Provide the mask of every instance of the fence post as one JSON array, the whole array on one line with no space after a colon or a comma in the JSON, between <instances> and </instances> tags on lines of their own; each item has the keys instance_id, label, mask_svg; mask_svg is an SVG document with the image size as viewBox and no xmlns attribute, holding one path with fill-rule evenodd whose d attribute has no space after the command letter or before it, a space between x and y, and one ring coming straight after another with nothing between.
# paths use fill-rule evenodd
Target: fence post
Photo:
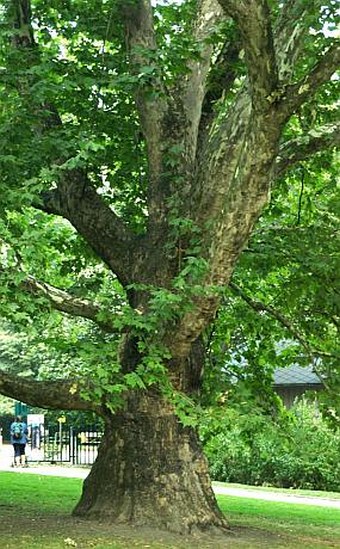
<instances>
[{"instance_id":1,"label":"fence post","mask_svg":"<svg viewBox=\"0 0 340 549\"><path fill-rule=\"evenodd\" d=\"M74 466L75 462L75 450L74 431L72 425L69 430L70 457L70 461Z\"/></svg>"}]
</instances>

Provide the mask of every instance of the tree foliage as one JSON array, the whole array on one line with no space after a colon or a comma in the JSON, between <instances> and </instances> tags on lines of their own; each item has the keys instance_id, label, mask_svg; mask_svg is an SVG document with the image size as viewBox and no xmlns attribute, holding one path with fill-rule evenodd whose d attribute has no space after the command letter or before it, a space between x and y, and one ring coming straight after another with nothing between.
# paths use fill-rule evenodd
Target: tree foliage
<instances>
[{"instance_id":1,"label":"tree foliage","mask_svg":"<svg viewBox=\"0 0 340 549\"><path fill-rule=\"evenodd\" d=\"M302 400L276 422L268 421L268 417L264 417L257 408L253 408L252 413L247 413L246 407L237 409L229 407L227 411L220 411L224 421L217 421L211 413L207 413L201 428L203 442L209 462L212 477L219 481L243 483L253 485L265 485L282 487L334 491L339 491L339 469L338 456L340 443L339 430L333 431L317 411L315 405Z\"/></svg>"}]
</instances>

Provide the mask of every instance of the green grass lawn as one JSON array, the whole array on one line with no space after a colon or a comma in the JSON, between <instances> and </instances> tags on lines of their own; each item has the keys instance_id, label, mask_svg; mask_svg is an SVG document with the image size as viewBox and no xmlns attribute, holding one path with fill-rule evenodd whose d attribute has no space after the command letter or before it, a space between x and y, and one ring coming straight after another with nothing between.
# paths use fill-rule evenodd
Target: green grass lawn
<instances>
[{"instance_id":1,"label":"green grass lawn","mask_svg":"<svg viewBox=\"0 0 340 549\"><path fill-rule=\"evenodd\" d=\"M223 496L218 498L219 504L222 511L226 514L233 525L243 526L248 526L252 528L257 528L278 533L283 536L298 535L301 541L314 538L327 540L340 548L340 510L331 508L306 505L274 502L244 498Z\"/></svg>"},{"instance_id":2,"label":"green grass lawn","mask_svg":"<svg viewBox=\"0 0 340 549\"><path fill-rule=\"evenodd\" d=\"M221 508L227 515L231 528L231 533L223 539L215 539L201 538L197 540L179 538L159 532L146 531L142 532L82 521L71 517L70 513L80 496L82 481L78 479L43 476L21 473L10 473L0 472L0 549L24 548L29 549L63 549L70 547L104 549L131 549L136 547L155 549L188 549L192 547L199 549L209 548L246 549L264 548L271 549L324 549L340 547L340 510L329 508L279 503L220 495L218 501Z\"/></svg>"}]
</instances>

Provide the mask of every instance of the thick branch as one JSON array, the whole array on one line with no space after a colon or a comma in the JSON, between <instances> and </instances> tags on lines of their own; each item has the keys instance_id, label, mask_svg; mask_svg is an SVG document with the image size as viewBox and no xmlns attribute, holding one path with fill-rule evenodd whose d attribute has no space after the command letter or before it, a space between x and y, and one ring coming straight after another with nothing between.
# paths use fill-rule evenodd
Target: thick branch
<instances>
[{"instance_id":1,"label":"thick branch","mask_svg":"<svg viewBox=\"0 0 340 549\"><path fill-rule=\"evenodd\" d=\"M216 61L212 67L207 79L206 92L203 103L199 131L200 146L204 146L206 140L212 123L215 117L214 104L229 92L238 74L238 64L241 47L241 41L238 35L233 35L229 41L225 43Z\"/></svg>"},{"instance_id":2,"label":"thick branch","mask_svg":"<svg viewBox=\"0 0 340 549\"><path fill-rule=\"evenodd\" d=\"M190 72L186 78L184 98L184 105L187 117L189 121L192 134L192 151L190 155L193 158L196 145L197 134L201 115L203 101L206 93L207 77L209 71L212 63L211 58L213 50L213 46L208 40L214 31L216 25L223 17L223 11L217 0L201 0L198 7L196 20L193 25L193 38L201 47L199 60L190 61L188 65Z\"/></svg>"},{"instance_id":3,"label":"thick branch","mask_svg":"<svg viewBox=\"0 0 340 549\"><path fill-rule=\"evenodd\" d=\"M323 0L308 0L308 3L304 0L286 0L282 3L281 12L275 27L274 40L279 75L281 82L289 81L298 60L301 54L305 44L305 38L309 36L310 16L311 12L317 14L323 4Z\"/></svg>"},{"instance_id":4,"label":"thick branch","mask_svg":"<svg viewBox=\"0 0 340 549\"><path fill-rule=\"evenodd\" d=\"M333 124L329 124L314 130L305 135L299 137L288 141L282 144L277 158L274 175L275 178L282 176L285 172L295 165L296 163L307 159L315 153L326 150L331 150L332 148L340 146L340 122Z\"/></svg>"},{"instance_id":5,"label":"thick branch","mask_svg":"<svg viewBox=\"0 0 340 549\"><path fill-rule=\"evenodd\" d=\"M266 108L267 104L267 97L277 89L278 79L270 16L270 11L266 0L218 0L226 11L236 22L240 31L245 52L245 56L250 84L251 94L254 107L262 109Z\"/></svg>"},{"instance_id":6,"label":"thick branch","mask_svg":"<svg viewBox=\"0 0 340 549\"><path fill-rule=\"evenodd\" d=\"M0 370L0 393L14 399L25 402L32 406L37 406L50 409L79 410L91 410L97 413L101 414L101 407L90 400L85 400L81 395L82 391L90 388L88 383L82 381L76 380L44 381L37 381L30 378L19 377Z\"/></svg>"},{"instance_id":7,"label":"thick branch","mask_svg":"<svg viewBox=\"0 0 340 549\"><path fill-rule=\"evenodd\" d=\"M287 87L279 108L279 113L282 120L286 120L290 116L304 103L314 95L322 84L328 81L338 68L340 63L340 44L334 43L322 56L310 72L302 79L297 83Z\"/></svg>"},{"instance_id":8,"label":"thick branch","mask_svg":"<svg viewBox=\"0 0 340 549\"><path fill-rule=\"evenodd\" d=\"M165 94L160 77L160 72L156 55L157 47L153 23L153 14L150 0L136 0L132 2L122 2L122 12L125 28L126 42L131 64L131 69L134 75L140 77L140 83L136 92L135 97L142 128L147 143L151 186L156 181L161 171L161 159L162 141L161 122L165 107Z\"/></svg>"},{"instance_id":9,"label":"thick branch","mask_svg":"<svg viewBox=\"0 0 340 549\"><path fill-rule=\"evenodd\" d=\"M59 311L72 315L88 319L94 322L104 330L112 333L116 332L111 313L107 312L105 315L108 320L104 321L100 319L104 312L99 305L83 298L74 297L65 291L38 280L32 276L28 276L27 279L21 282L21 287L25 290L39 297L41 296L47 299L53 308Z\"/></svg>"},{"instance_id":10,"label":"thick branch","mask_svg":"<svg viewBox=\"0 0 340 549\"><path fill-rule=\"evenodd\" d=\"M30 48L36 46L34 39L33 31L31 23L31 0L17 0L12 2L13 6L13 10L14 16L13 25L16 32L13 37L14 44L18 47Z\"/></svg>"},{"instance_id":11,"label":"thick branch","mask_svg":"<svg viewBox=\"0 0 340 549\"><path fill-rule=\"evenodd\" d=\"M19 284L19 288L37 297L44 297L50 305L56 310L69 314L73 316L85 318L94 322L106 332L113 333L117 332L114 322L113 313L107 310L103 310L98 304L85 298L81 298L74 296L66 291L41 281L28 274ZM8 280L12 281L12 271L4 268L0 267L0 274L7 276ZM18 272L22 272L20 265L21 259L18 253L18 262L15 268L15 276Z\"/></svg>"},{"instance_id":12,"label":"thick branch","mask_svg":"<svg viewBox=\"0 0 340 549\"><path fill-rule=\"evenodd\" d=\"M280 126L277 121L275 112L269 110L253 112L248 95L242 89L238 98L225 120L217 121L215 133L213 128L209 141L203 152L200 176L197 187L197 196L192 196L195 207L193 214L195 220L203 228L202 247L209 268L201 284L205 285L207 292L205 296L193 299L192 310L184 314L179 323L176 334L168 344L173 356L187 356L191 344L213 318L219 304L216 288L228 284L239 256L261 211L268 200L270 181L269 175L276 157L280 135Z\"/></svg>"},{"instance_id":13,"label":"thick branch","mask_svg":"<svg viewBox=\"0 0 340 549\"><path fill-rule=\"evenodd\" d=\"M131 274L132 264L131 259L135 245L135 238L126 225L112 210L89 184L86 174L79 170L73 170L65 173L57 188L41 195L41 203L34 205L47 213L60 215L69 220L77 230L86 240L95 252L109 267L117 276L123 285L131 282Z\"/></svg>"}]
</instances>

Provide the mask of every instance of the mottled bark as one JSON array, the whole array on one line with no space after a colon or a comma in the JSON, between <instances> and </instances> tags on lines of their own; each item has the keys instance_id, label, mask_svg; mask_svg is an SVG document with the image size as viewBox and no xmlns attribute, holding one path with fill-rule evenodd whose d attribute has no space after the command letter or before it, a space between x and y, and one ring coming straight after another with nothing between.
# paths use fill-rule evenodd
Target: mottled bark
<instances>
[{"instance_id":1,"label":"mottled bark","mask_svg":"<svg viewBox=\"0 0 340 549\"><path fill-rule=\"evenodd\" d=\"M169 345L175 356L186 356L190 349L191 344L212 319L219 304L219 299L213 288L228 284L237 261L257 219L268 199L270 190L270 174L277 154L281 129L273 109L261 114L253 111L246 97L241 96L240 101L233 112L212 138L208 148L202 160L205 169L200 169L198 195L195 202L196 206L195 218L202 228L202 253L207 259L210 268L202 284L213 289L194 301L196 306L182 317L175 335L172 335ZM211 224L214 230L204 231L205 224Z\"/></svg>"},{"instance_id":2,"label":"mottled bark","mask_svg":"<svg viewBox=\"0 0 340 549\"><path fill-rule=\"evenodd\" d=\"M305 46L305 40L308 36L309 32L308 16L311 8L316 11L323 5L323 0L309 0L308 3L304 0L286 0L282 4L279 17L275 27L274 38L274 44L279 75L281 82L288 82L292 76L297 62L302 53Z\"/></svg>"},{"instance_id":3,"label":"mottled bark","mask_svg":"<svg viewBox=\"0 0 340 549\"><path fill-rule=\"evenodd\" d=\"M245 53L252 100L255 109L260 109L265 110L268 105L268 96L276 90L278 83L278 74L273 39L273 34L269 8L267 0L219 0L220 4L232 18L234 18L240 30Z\"/></svg>"},{"instance_id":4,"label":"mottled bark","mask_svg":"<svg viewBox=\"0 0 340 549\"><path fill-rule=\"evenodd\" d=\"M51 306L54 309L68 314L72 316L76 316L88 319L94 322L106 332L116 332L117 330L114 324L114 319L112 313L108 310L105 311L101 306L90 300L76 297L65 291L38 280L31 276L29 276L21 282L21 287L25 290L37 296L44 297ZM106 316L106 321L102 318Z\"/></svg>"},{"instance_id":5,"label":"mottled bark","mask_svg":"<svg viewBox=\"0 0 340 549\"><path fill-rule=\"evenodd\" d=\"M131 395L127 408L113 416L107 416L104 439L99 450L98 457L89 475L85 481L81 499L74 511L75 515L105 522L165 529L182 534L215 528L226 528L226 522L217 505L210 483L207 466L196 432L192 429L183 427L169 405L156 395Z\"/></svg>"},{"instance_id":6,"label":"mottled bark","mask_svg":"<svg viewBox=\"0 0 340 549\"><path fill-rule=\"evenodd\" d=\"M37 406L42 408L72 410L91 410L101 414L101 406L94 402L89 398L84 398L83 393L87 394L92 390L91 382L77 379L52 381L37 381L31 378L17 376L0 370L0 393L16 400L25 402L32 406Z\"/></svg>"},{"instance_id":7,"label":"mottled bark","mask_svg":"<svg viewBox=\"0 0 340 549\"><path fill-rule=\"evenodd\" d=\"M310 132L285 142L280 147L274 169L273 179L277 179L278 177L282 177L285 172L296 165L296 163L306 160L312 155L318 152L332 149L340 146L340 122L335 122L332 124L328 124L324 126L314 129Z\"/></svg>"},{"instance_id":8,"label":"mottled bark","mask_svg":"<svg viewBox=\"0 0 340 549\"><path fill-rule=\"evenodd\" d=\"M338 69L340 62L340 44L334 43L326 50L308 73L300 80L296 83L286 86L278 106L278 118L286 122L291 115L299 109L307 100L312 98L323 83L327 82Z\"/></svg>"},{"instance_id":9,"label":"mottled bark","mask_svg":"<svg viewBox=\"0 0 340 549\"><path fill-rule=\"evenodd\" d=\"M83 236L94 251L118 277L122 284L127 284L131 277L131 251L136 245L137 239L126 225L102 199L92 186L85 172L80 169L66 171L60 179L57 189L46 192L41 195L41 203L36 205L44 212L62 216L70 221L79 233Z\"/></svg>"},{"instance_id":10,"label":"mottled bark","mask_svg":"<svg viewBox=\"0 0 340 549\"><path fill-rule=\"evenodd\" d=\"M212 59L212 55L214 48L208 39L214 31L215 27L223 18L223 12L221 7L216 0L199 0L196 19L193 24L193 39L201 48L201 54L200 59L195 61L189 60L188 64L189 74L184 77L180 87L182 94L184 109L188 121L186 129L187 141L187 154L191 167L195 158L199 128L201 124L202 107L209 83L207 77L213 65Z\"/></svg>"}]
</instances>

